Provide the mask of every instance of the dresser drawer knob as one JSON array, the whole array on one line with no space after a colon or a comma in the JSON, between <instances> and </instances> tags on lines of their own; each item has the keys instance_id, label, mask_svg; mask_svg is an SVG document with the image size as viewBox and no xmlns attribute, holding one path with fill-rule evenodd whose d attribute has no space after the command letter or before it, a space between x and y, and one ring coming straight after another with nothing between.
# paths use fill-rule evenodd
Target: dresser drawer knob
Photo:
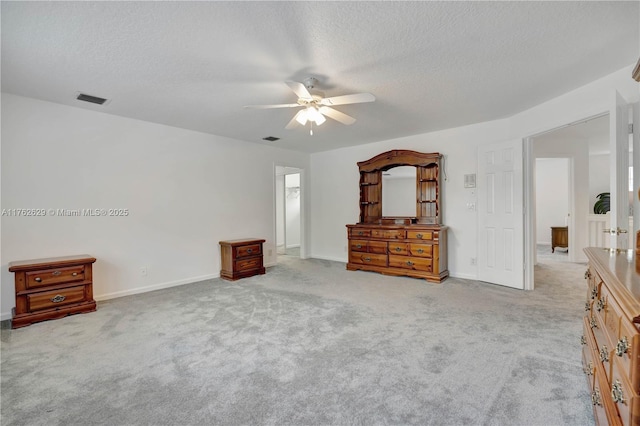
<instances>
[{"instance_id":1,"label":"dresser drawer knob","mask_svg":"<svg viewBox=\"0 0 640 426\"><path fill-rule=\"evenodd\" d=\"M591 317L590 324L591 328L593 329L598 328L597 325L597 323L594 317Z\"/></svg>"},{"instance_id":2,"label":"dresser drawer knob","mask_svg":"<svg viewBox=\"0 0 640 426\"><path fill-rule=\"evenodd\" d=\"M408 261L405 263L409 266L413 266L414 264L413 262L409 261Z\"/></svg>"},{"instance_id":3,"label":"dresser drawer knob","mask_svg":"<svg viewBox=\"0 0 640 426\"><path fill-rule=\"evenodd\" d=\"M54 276L58 276L61 275L61 272L59 271L56 271L52 272L53 277Z\"/></svg>"},{"instance_id":4,"label":"dresser drawer knob","mask_svg":"<svg viewBox=\"0 0 640 426\"><path fill-rule=\"evenodd\" d=\"M38 277L37 276L34 280L37 282L42 282L42 278Z\"/></svg>"},{"instance_id":5,"label":"dresser drawer knob","mask_svg":"<svg viewBox=\"0 0 640 426\"><path fill-rule=\"evenodd\" d=\"M416 233L416 237L417 239L421 239L423 238L423 234L419 233L417 235Z\"/></svg>"},{"instance_id":6,"label":"dresser drawer knob","mask_svg":"<svg viewBox=\"0 0 640 426\"><path fill-rule=\"evenodd\" d=\"M592 287L591 294L591 299L594 300L596 299L598 291L596 287L594 287L593 289Z\"/></svg>"},{"instance_id":7,"label":"dresser drawer knob","mask_svg":"<svg viewBox=\"0 0 640 426\"><path fill-rule=\"evenodd\" d=\"M371 258L370 257L366 257L363 259L367 262L370 262L371 260Z\"/></svg>"},{"instance_id":8,"label":"dresser drawer knob","mask_svg":"<svg viewBox=\"0 0 640 426\"><path fill-rule=\"evenodd\" d=\"M584 335L581 335L580 339L581 345L586 345L587 343L586 339Z\"/></svg>"},{"instance_id":9,"label":"dresser drawer knob","mask_svg":"<svg viewBox=\"0 0 640 426\"><path fill-rule=\"evenodd\" d=\"M72 275L73 277L74 275L74 277L78 275L78 273L77 272L73 272Z\"/></svg>"},{"instance_id":10,"label":"dresser drawer knob","mask_svg":"<svg viewBox=\"0 0 640 426\"><path fill-rule=\"evenodd\" d=\"M591 274L589 270L587 270L586 272L585 270L584 278L587 279L591 277Z\"/></svg>"},{"instance_id":11,"label":"dresser drawer knob","mask_svg":"<svg viewBox=\"0 0 640 426\"><path fill-rule=\"evenodd\" d=\"M58 294L49 300L54 303L59 303L65 300L66 297Z\"/></svg>"},{"instance_id":12,"label":"dresser drawer knob","mask_svg":"<svg viewBox=\"0 0 640 426\"><path fill-rule=\"evenodd\" d=\"M608 349L606 345L602 345L604 346L600 349L600 354L599 352L601 362L609 362L609 360Z\"/></svg>"},{"instance_id":13,"label":"dresser drawer knob","mask_svg":"<svg viewBox=\"0 0 640 426\"><path fill-rule=\"evenodd\" d=\"M594 370L593 363L590 361L588 365L589 366L584 367L583 370L585 374L589 376L592 375L593 375Z\"/></svg>"},{"instance_id":14,"label":"dresser drawer knob","mask_svg":"<svg viewBox=\"0 0 640 426\"><path fill-rule=\"evenodd\" d=\"M626 403L625 398L624 400L624 395L621 382L619 380L615 380L615 381L612 385L611 395L614 402L617 403Z\"/></svg>"},{"instance_id":15,"label":"dresser drawer knob","mask_svg":"<svg viewBox=\"0 0 640 426\"><path fill-rule=\"evenodd\" d=\"M602 406L602 403L599 390L597 388L592 392L591 396L592 400L592 405L596 406Z\"/></svg>"},{"instance_id":16,"label":"dresser drawer knob","mask_svg":"<svg viewBox=\"0 0 640 426\"><path fill-rule=\"evenodd\" d=\"M417 251L418 254L421 254L425 251L421 248L419 248Z\"/></svg>"},{"instance_id":17,"label":"dresser drawer knob","mask_svg":"<svg viewBox=\"0 0 640 426\"><path fill-rule=\"evenodd\" d=\"M401 252L402 250L402 248L400 247L396 247L395 250L397 252Z\"/></svg>"},{"instance_id":18,"label":"dresser drawer knob","mask_svg":"<svg viewBox=\"0 0 640 426\"><path fill-rule=\"evenodd\" d=\"M589 311L590 309L590 304L591 303L587 302L585 304L585 311Z\"/></svg>"},{"instance_id":19,"label":"dresser drawer knob","mask_svg":"<svg viewBox=\"0 0 640 426\"><path fill-rule=\"evenodd\" d=\"M621 357L626 353L628 352L629 346L628 341L626 336L624 336L617 342L616 347L616 355L620 357Z\"/></svg>"},{"instance_id":20,"label":"dresser drawer knob","mask_svg":"<svg viewBox=\"0 0 640 426\"><path fill-rule=\"evenodd\" d=\"M362 245L361 244L357 244L356 247L357 249L361 249L362 247Z\"/></svg>"},{"instance_id":21,"label":"dresser drawer knob","mask_svg":"<svg viewBox=\"0 0 640 426\"><path fill-rule=\"evenodd\" d=\"M604 298L600 298L598 301L596 308L598 312L600 312L605 309L606 305L606 302Z\"/></svg>"},{"instance_id":22,"label":"dresser drawer knob","mask_svg":"<svg viewBox=\"0 0 640 426\"><path fill-rule=\"evenodd\" d=\"M254 251L251 249L247 249L247 253L250 254Z\"/></svg>"},{"instance_id":23,"label":"dresser drawer knob","mask_svg":"<svg viewBox=\"0 0 640 426\"><path fill-rule=\"evenodd\" d=\"M363 235L363 231L358 231L358 235Z\"/></svg>"}]
</instances>

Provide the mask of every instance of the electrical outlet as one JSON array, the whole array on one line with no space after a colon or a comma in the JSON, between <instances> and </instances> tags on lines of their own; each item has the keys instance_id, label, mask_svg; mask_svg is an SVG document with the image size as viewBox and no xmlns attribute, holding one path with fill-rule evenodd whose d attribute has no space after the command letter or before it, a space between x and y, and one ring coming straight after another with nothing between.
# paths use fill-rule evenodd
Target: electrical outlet
<instances>
[{"instance_id":1,"label":"electrical outlet","mask_svg":"<svg viewBox=\"0 0 640 426\"><path fill-rule=\"evenodd\" d=\"M470 260L470 264L473 266L475 266L477 263L475 256L474 258L473 256Z\"/></svg>"},{"instance_id":2,"label":"electrical outlet","mask_svg":"<svg viewBox=\"0 0 640 426\"><path fill-rule=\"evenodd\" d=\"M143 276L147 276L148 270L146 266L143 266L139 268L140 275Z\"/></svg>"}]
</instances>

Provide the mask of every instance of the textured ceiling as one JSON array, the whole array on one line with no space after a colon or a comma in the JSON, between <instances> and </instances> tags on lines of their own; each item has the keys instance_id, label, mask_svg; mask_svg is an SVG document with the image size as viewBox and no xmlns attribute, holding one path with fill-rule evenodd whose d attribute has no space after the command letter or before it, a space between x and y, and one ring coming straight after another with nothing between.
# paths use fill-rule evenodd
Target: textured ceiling
<instances>
[{"instance_id":1,"label":"textured ceiling","mask_svg":"<svg viewBox=\"0 0 640 426\"><path fill-rule=\"evenodd\" d=\"M9 93L305 152L316 152L508 117L636 62L639 55L640 2L15 2L1 1L2 69L2 90ZM378 99L373 103L335 107L358 120L349 127L329 119L310 136L307 128L284 130L296 109L246 110L242 105L296 102L296 97L284 83L285 79L300 81L309 76L317 77L327 97L369 91ZM74 100L78 91L110 99L108 105L98 106ZM264 136L281 137L277 142L261 141Z\"/></svg>"}]
</instances>

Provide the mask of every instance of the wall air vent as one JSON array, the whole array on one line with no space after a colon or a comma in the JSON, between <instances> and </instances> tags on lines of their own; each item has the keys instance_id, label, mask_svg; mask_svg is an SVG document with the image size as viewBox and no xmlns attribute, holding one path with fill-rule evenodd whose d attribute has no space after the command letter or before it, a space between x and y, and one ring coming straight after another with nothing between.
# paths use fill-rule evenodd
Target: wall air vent
<instances>
[{"instance_id":1,"label":"wall air vent","mask_svg":"<svg viewBox=\"0 0 640 426\"><path fill-rule=\"evenodd\" d=\"M269 137L265 137L261 139L272 142L275 141L279 140L280 138L272 136L267 136Z\"/></svg>"},{"instance_id":2,"label":"wall air vent","mask_svg":"<svg viewBox=\"0 0 640 426\"><path fill-rule=\"evenodd\" d=\"M81 93L79 93L76 99L78 100L92 103L102 105L106 102L107 102L107 99L89 95Z\"/></svg>"}]
</instances>

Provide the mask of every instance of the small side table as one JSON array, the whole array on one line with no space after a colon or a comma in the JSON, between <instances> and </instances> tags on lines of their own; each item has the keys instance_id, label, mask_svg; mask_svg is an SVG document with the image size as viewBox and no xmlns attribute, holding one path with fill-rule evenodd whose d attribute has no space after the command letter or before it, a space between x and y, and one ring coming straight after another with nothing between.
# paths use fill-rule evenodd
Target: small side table
<instances>
[{"instance_id":1,"label":"small side table","mask_svg":"<svg viewBox=\"0 0 640 426\"><path fill-rule=\"evenodd\" d=\"M552 240L551 245L552 253L554 253L555 247L568 248L568 225L563 227L551 227L552 235Z\"/></svg>"},{"instance_id":2,"label":"small side table","mask_svg":"<svg viewBox=\"0 0 640 426\"><path fill-rule=\"evenodd\" d=\"M220 277L224 279L233 281L239 279L265 273L265 269L263 263L263 247L264 239L238 239L238 240L219 241L221 252L221 266Z\"/></svg>"}]
</instances>

